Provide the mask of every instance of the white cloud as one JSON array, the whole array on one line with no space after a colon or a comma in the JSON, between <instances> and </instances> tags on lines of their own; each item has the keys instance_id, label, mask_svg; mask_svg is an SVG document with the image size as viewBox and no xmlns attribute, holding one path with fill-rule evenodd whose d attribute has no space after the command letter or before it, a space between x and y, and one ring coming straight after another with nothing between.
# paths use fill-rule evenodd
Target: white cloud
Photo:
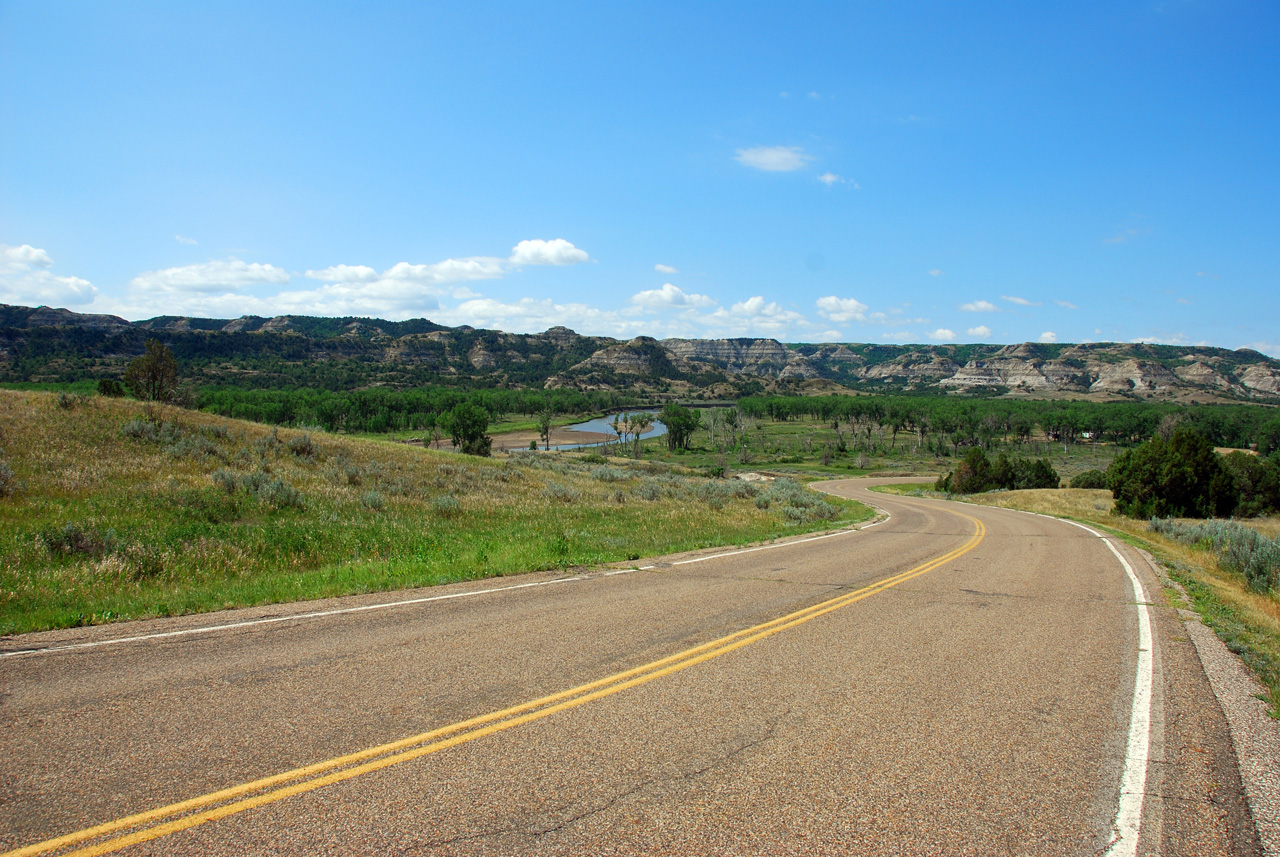
<instances>
[{"instance_id":1,"label":"white cloud","mask_svg":"<svg viewBox=\"0 0 1280 857\"><path fill-rule=\"evenodd\" d=\"M0 245L0 303L20 305L84 306L94 301L99 291L88 281L74 276L58 276L48 270L53 264L52 258L45 250L26 244L18 246Z\"/></svg>"},{"instance_id":2,"label":"white cloud","mask_svg":"<svg viewBox=\"0 0 1280 857\"><path fill-rule=\"evenodd\" d=\"M834 296L826 296L818 299L816 303L820 315L832 321L839 323L847 322L851 320L867 321L866 311L870 307L853 298L841 298ZM879 314L882 318L884 314Z\"/></svg>"},{"instance_id":3,"label":"white cloud","mask_svg":"<svg viewBox=\"0 0 1280 857\"><path fill-rule=\"evenodd\" d=\"M1078 306L1070 302L1061 300L1055 300L1054 303L1059 306L1068 309L1075 310L1079 308Z\"/></svg>"},{"instance_id":4,"label":"white cloud","mask_svg":"<svg viewBox=\"0 0 1280 857\"><path fill-rule=\"evenodd\" d=\"M983 339L988 339L991 335L991 329L984 325L970 328L967 331L968 336Z\"/></svg>"},{"instance_id":5,"label":"white cloud","mask_svg":"<svg viewBox=\"0 0 1280 857\"><path fill-rule=\"evenodd\" d=\"M946 342L955 341L957 337L954 331L944 328L940 328L926 334L931 339L941 342Z\"/></svg>"},{"instance_id":6,"label":"white cloud","mask_svg":"<svg viewBox=\"0 0 1280 857\"><path fill-rule=\"evenodd\" d=\"M845 183L846 180L837 174L830 172L826 172L817 177L819 181L829 186Z\"/></svg>"},{"instance_id":7,"label":"white cloud","mask_svg":"<svg viewBox=\"0 0 1280 857\"><path fill-rule=\"evenodd\" d=\"M1001 295L1001 299L1019 306L1030 307L1037 307L1042 305L1042 302L1034 302L1024 298L1016 296Z\"/></svg>"},{"instance_id":8,"label":"white cloud","mask_svg":"<svg viewBox=\"0 0 1280 857\"><path fill-rule=\"evenodd\" d=\"M20 246L0 245L0 273L25 273L37 268L46 268L52 266L52 257L44 250L25 244Z\"/></svg>"},{"instance_id":9,"label":"white cloud","mask_svg":"<svg viewBox=\"0 0 1280 857\"><path fill-rule=\"evenodd\" d=\"M409 285L425 286L468 281L501 278L507 269L503 259L495 257L467 257L456 259L447 259L441 262L432 264L413 264L406 262L400 262L383 272L380 281L394 281Z\"/></svg>"},{"instance_id":10,"label":"white cloud","mask_svg":"<svg viewBox=\"0 0 1280 857\"><path fill-rule=\"evenodd\" d=\"M814 100L821 100L822 97L820 93L816 91L810 91L807 95L808 98Z\"/></svg>"},{"instance_id":11,"label":"white cloud","mask_svg":"<svg viewBox=\"0 0 1280 857\"><path fill-rule=\"evenodd\" d=\"M210 293L218 291L235 291L258 285L278 285L288 283L291 277L286 270L269 264L248 263L233 257L223 260L216 260L192 265L145 272L135 277L130 283L130 289L137 292L172 294L197 293Z\"/></svg>"},{"instance_id":12,"label":"white cloud","mask_svg":"<svg viewBox=\"0 0 1280 857\"><path fill-rule=\"evenodd\" d=\"M968 303L960 304L959 309L966 312L995 312L999 309L992 303L985 300L979 300Z\"/></svg>"},{"instance_id":13,"label":"white cloud","mask_svg":"<svg viewBox=\"0 0 1280 857\"><path fill-rule=\"evenodd\" d=\"M1041 343L1049 344L1058 342L1058 337L1056 333L1052 331L1044 331L1040 336L1038 340Z\"/></svg>"},{"instance_id":14,"label":"white cloud","mask_svg":"<svg viewBox=\"0 0 1280 857\"><path fill-rule=\"evenodd\" d=\"M176 242L186 245L197 245L199 241L179 234L175 234L174 239Z\"/></svg>"},{"instance_id":15,"label":"white cloud","mask_svg":"<svg viewBox=\"0 0 1280 857\"><path fill-rule=\"evenodd\" d=\"M926 272L931 276L940 276L944 273L942 270L935 268L930 270Z\"/></svg>"},{"instance_id":16,"label":"white cloud","mask_svg":"<svg viewBox=\"0 0 1280 857\"><path fill-rule=\"evenodd\" d=\"M309 278L334 283L350 283L374 281L379 277L376 269L362 265L350 265L340 264L317 270L307 270L304 275Z\"/></svg>"},{"instance_id":17,"label":"white cloud","mask_svg":"<svg viewBox=\"0 0 1280 857\"><path fill-rule=\"evenodd\" d=\"M802 147L794 146L764 146L745 149L738 149L735 158L738 162L746 166L765 171L795 171L804 168L808 162L812 160L812 156L805 153Z\"/></svg>"},{"instance_id":18,"label":"white cloud","mask_svg":"<svg viewBox=\"0 0 1280 857\"><path fill-rule=\"evenodd\" d=\"M661 309L683 307L710 307L716 304L715 300L705 295L687 293L668 282L659 289L642 291L632 296L631 303L651 309Z\"/></svg>"},{"instance_id":19,"label":"white cloud","mask_svg":"<svg viewBox=\"0 0 1280 857\"><path fill-rule=\"evenodd\" d=\"M1207 346L1211 344L1206 340L1192 340L1183 332L1174 333L1161 331L1149 336L1130 339L1131 343L1141 343L1175 345L1182 346Z\"/></svg>"},{"instance_id":20,"label":"white cloud","mask_svg":"<svg viewBox=\"0 0 1280 857\"><path fill-rule=\"evenodd\" d=\"M513 249L509 261L514 265L552 265L561 266L589 262L589 255L566 240L558 238L549 241L534 239L520 241Z\"/></svg>"},{"instance_id":21,"label":"white cloud","mask_svg":"<svg viewBox=\"0 0 1280 857\"><path fill-rule=\"evenodd\" d=\"M658 263L653 266L656 272L667 274L674 274L679 272L675 267Z\"/></svg>"}]
</instances>

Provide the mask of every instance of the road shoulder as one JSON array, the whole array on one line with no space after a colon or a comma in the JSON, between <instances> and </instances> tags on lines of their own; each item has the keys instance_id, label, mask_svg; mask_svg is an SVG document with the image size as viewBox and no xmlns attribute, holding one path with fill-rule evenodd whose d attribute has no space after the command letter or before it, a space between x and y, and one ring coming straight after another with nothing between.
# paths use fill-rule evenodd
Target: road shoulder
<instances>
[{"instance_id":1,"label":"road shoulder","mask_svg":"<svg viewBox=\"0 0 1280 857\"><path fill-rule=\"evenodd\" d=\"M1271 718L1262 699L1265 689L1239 659L1202 620L1196 611L1181 606L1176 612L1196 651L1205 675L1229 727L1234 754L1253 823L1265 857L1280 857L1280 722ZM1140 552L1165 586L1178 591L1187 605L1191 603L1182 587L1170 578L1147 551Z\"/></svg>"}]
</instances>

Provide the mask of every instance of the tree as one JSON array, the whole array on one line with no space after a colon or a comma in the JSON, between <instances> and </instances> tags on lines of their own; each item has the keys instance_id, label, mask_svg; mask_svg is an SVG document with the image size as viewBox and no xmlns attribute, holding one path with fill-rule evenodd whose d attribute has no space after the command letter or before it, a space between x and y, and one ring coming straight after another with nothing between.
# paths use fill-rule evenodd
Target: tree
<instances>
[{"instance_id":1,"label":"tree","mask_svg":"<svg viewBox=\"0 0 1280 857\"><path fill-rule=\"evenodd\" d=\"M693 409L685 407L675 403L667 403L659 414L659 419L667 429L667 440L669 451L689 450L693 433L700 427L702 422L700 413Z\"/></svg>"},{"instance_id":2,"label":"tree","mask_svg":"<svg viewBox=\"0 0 1280 857\"><path fill-rule=\"evenodd\" d=\"M553 415L550 409L545 409L537 413L537 426L539 438L542 439L545 445L545 450L549 451L550 445L549 446Z\"/></svg>"},{"instance_id":3,"label":"tree","mask_svg":"<svg viewBox=\"0 0 1280 857\"><path fill-rule=\"evenodd\" d=\"M628 420L633 437L633 458L639 459L641 455L641 439L643 434L653 427L654 416L649 413L628 414Z\"/></svg>"},{"instance_id":4,"label":"tree","mask_svg":"<svg viewBox=\"0 0 1280 857\"><path fill-rule=\"evenodd\" d=\"M157 339L147 339L144 355L130 362L125 373L124 382L134 396L140 400L167 402L173 398L177 390L178 371L176 361L170 349Z\"/></svg>"},{"instance_id":5,"label":"tree","mask_svg":"<svg viewBox=\"0 0 1280 857\"><path fill-rule=\"evenodd\" d=\"M1106 472L1108 486L1116 500L1116 512L1131 517L1192 517L1201 518L1229 516L1234 510L1239 498L1231 473L1225 467L1208 439L1184 426L1175 427L1167 440L1158 433L1152 440L1117 457Z\"/></svg>"},{"instance_id":6,"label":"tree","mask_svg":"<svg viewBox=\"0 0 1280 857\"><path fill-rule=\"evenodd\" d=\"M489 411L471 402L462 402L443 415L442 424L449 433L455 448L463 453L478 456L490 456L492 440L486 433L490 419Z\"/></svg>"}]
</instances>

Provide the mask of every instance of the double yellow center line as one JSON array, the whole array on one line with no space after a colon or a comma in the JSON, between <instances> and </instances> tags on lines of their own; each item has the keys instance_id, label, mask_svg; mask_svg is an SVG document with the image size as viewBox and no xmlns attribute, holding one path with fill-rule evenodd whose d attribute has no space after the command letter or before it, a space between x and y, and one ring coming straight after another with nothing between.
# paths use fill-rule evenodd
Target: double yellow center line
<instances>
[{"instance_id":1,"label":"double yellow center line","mask_svg":"<svg viewBox=\"0 0 1280 857\"><path fill-rule=\"evenodd\" d=\"M647 664L544 697L392 742L147 811L7 852L0 857L29 857L89 843L64 855L79 857L108 853L353 778L399 764L592 702L716 658L864 599L933 570L973 550L983 539L986 527L978 520L961 514L976 526L973 535L962 546L916 567L854 591Z\"/></svg>"}]
</instances>

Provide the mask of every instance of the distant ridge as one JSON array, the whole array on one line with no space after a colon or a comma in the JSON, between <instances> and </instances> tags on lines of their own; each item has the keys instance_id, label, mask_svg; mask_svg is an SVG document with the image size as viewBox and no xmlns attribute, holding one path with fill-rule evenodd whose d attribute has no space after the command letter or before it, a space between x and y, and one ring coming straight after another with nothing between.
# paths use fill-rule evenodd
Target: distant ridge
<instances>
[{"instance_id":1,"label":"distant ridge","mask_svg":"<svg viewBox=\"0 0 1280 857\"><path fill-rule=\"evenodd\" d=\"M365 317L247 316L236 319L161 316L133 323L115 316L79 314L65 309L0 305L0 381L66 381L117 376L152 336L168 343L194 382L268 388L307 386L330 389L384 386L399 388L437 384L465 387L567 388L636 391L662 396L727 397L753 392L921 392L1049 397L1138 398L1209 401L1280 400L1280 362L1250 349L1114 343L892 345L857 343L786 344L772 339L618 339L580 335L561 325L535 335L439 325L423 318L397 322Z\"/></svg>"}]
</instances>

